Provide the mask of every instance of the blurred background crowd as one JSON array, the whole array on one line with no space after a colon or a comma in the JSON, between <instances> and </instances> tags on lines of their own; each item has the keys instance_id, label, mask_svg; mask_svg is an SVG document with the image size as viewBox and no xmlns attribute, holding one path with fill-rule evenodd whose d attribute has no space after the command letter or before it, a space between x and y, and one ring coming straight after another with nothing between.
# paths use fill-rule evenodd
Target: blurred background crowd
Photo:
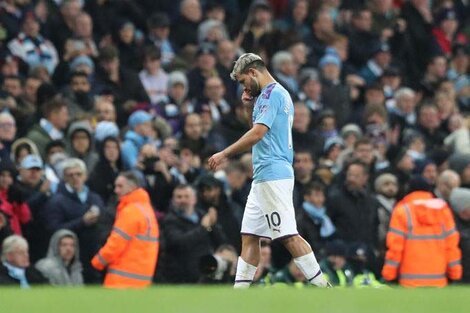
<instances>
[{"instance_id":1,"label":"blurred background crowd","mask_svg":"<svg viewBox=\"0 0 470 313\"><path fill-rule=\"evenodd\" d=\"M160 254L154 281L164 283L230 282L240 249L240 223L253 176L250 152L231 160L214 173L207 168L207 158L234 142L251 127L240 100L240 86L228 76L237 57L246 51L261 55L278 82L290 92L295 105L293 128L295 184L294 199L299 233L309 242L334 285L379 285L391 215L396 202L414 190L426 190L449 203L459 232L465 281L470 283L470 152L469 2L465 0L162 0L2 0L0 6L0 240L10 237L3 245L2 260L36 271L36 280L60 285L100 283L103 277L90 267L90 260L106 240L114 220L117 201L113 182L121 170L138 172L149 195L161 228ZM262 242L262 260L256 278L261 284L304 283L304 279L280 243Z\"/></svg>"}]
</instances>

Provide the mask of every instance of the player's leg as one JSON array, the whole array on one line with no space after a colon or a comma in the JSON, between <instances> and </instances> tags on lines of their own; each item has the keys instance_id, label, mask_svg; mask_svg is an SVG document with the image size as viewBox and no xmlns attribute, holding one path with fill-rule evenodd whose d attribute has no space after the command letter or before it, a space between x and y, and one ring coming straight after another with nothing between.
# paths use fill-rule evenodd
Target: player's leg
<instances>
[{"instance_id":1,"label":"player's leg","mask_svg":"<svg viewBox=\"0 0 470 313\"><path fill-rule=\"evenodd\" d=\"M320 287L328 287L329 283L324 279L322 272L313 252L309 244L299 235L295 235L284 239L281 241L286 248L291 254L297 267L299 268L310 283Z\"/></svg>"},{"instance_id":2,"label":"player's leg","mask_svg":"<svg viewBox=\"0 0 470 313\"><path fill-rule=\"evenodd\" d=\"M252 235L242 235L242 250L241 255L238 259L236 275L235 281L234 288L247 288L251 285L259 263L260 257L260 237Z\"/></svg>"}]
</instances>

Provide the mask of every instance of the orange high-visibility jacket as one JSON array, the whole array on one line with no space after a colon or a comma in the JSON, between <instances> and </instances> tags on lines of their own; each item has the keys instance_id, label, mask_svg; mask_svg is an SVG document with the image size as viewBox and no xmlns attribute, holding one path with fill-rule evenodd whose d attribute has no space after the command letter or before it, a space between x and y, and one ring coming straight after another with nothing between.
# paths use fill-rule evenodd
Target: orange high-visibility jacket
<instances>
[{"instance_id":1,"label":"orange high-visibility jacket","mask_svg":"<svg viewBox=\"0 0 470 313\"><path fill-rule=\"evenodd\" d=\"M144 189L140 188L122 197L118 206L116 218L112 231L106 243L92 260L92 266L101 271L107 266L107 272L104 283L104 287L115 288L136 288L145 287L151 284L157 263L159 244L159 231L158 224L147 193Z\"/></svg>"},{"instance_id":2,"label":"orange high-visibility jacket","mask_svg":"<svg viewBox=\"0 0 470 313\"><path fill-rule=\"evenodd\" d=\"M442 287L447 285L447 279L458 280L462 277L461 252L458 246L459 242L459 234L456 229L454 220L450 209L445 201L434 197L432 193L421 191L411 193L396 205L392 213L389 230L387 234L387 251L385 259L385 264L382 270L382 277L390 282L398 278L400 285L408 287L429 286Z\"/></svg>"}]
</instances>

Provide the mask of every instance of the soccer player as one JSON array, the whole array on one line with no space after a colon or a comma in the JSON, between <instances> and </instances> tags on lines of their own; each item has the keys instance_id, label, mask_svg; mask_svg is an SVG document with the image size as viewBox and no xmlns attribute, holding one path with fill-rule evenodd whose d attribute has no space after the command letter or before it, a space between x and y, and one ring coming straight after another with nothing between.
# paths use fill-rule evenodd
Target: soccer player
<instances>
[{"instance_id":1,"label":"soccer player","mask_svg":"<svg viewBox=\"0 0 470 313\"><path fill-rule=\"evenodd\" d=\"M269 73L261 57L252 53L247 53L240 56L234 66L231 77L243 85L242 103L246 106L250 106L254 104L252 117L253 127L236 142L222 151L213 155L208 161L210 168L215 169L228 158L252 148L254 173L254 179L245 209L241 230L242 238L242 251L238 261L235 283L235 288L247 288L252 283L260 257L260 238L267 238L275 240L281 240L283 244L291 254L295 263L312 285L326 287L330 285L324 278L319 265L310 246L297 232L293 203L293 197L294 175L292 166L293 156L292 136L291 131L294 113L294 105L288 93Z\"/></svg>"}]
</instances>

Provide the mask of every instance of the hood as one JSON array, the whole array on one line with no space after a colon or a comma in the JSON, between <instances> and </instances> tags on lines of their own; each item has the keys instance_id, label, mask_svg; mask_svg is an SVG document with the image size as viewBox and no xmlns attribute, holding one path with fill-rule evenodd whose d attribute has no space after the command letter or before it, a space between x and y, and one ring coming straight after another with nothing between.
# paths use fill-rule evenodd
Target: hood
<instances>
[{"instance_id":1,"label":"hood","mask_svg":"<svg viewBox=\"0 0 470 313\"><path fill-rule=\"evenodd\" d=\"M417 191L409 194L399 203L402 204L407 204L413 207L417 222L422 225L438 225L442 223L446 220L445 214L446 214L448 207L447 203L443 200L435 197L431 192Z\"/></svg>"},{"instance_id":2,"label":"hood","mask_svg":"<svg viewBox=\"0 0 470 313\"><path fill-rule=\"evenodd\" d=\"M91 141L93 131L92 128L91 124L87 121L83 120L84 121L79 121L73 122L70 126L68 130L68 136L70 140L74 132L75 132L78 130L83 130L87 133Z\"/></svg>"},{"instance_id":3,"label":"hood","mask_svg":"<svg viewBox=\"0 0 470 313\"><path fill-rule=\"evenodd\" d=\"M119 211L121 210L128 205L134 203L146 203L150 205L151 207L150 198L147 192L142 188L139 188L121 197L117 210Z\"/></svg>"},{"instance_id":4,"label":"hood","mask_svg":"<svg viewBox=\"0 0 470 313\"><path fill-rule=\"evenodd\" d=\"M24 137L16 140L15 140L11 146L11 154L10 156L11 160L15 160L15 152L17 148L21 145L25 144L30 146L32 153L32 154L39 155L39 151L36 144L31 140L25 137Z\"/></svg>"},{"instance_id":5,"label":"hood","mask_svg":"<svg viewBox=\"0 0 470 313\"><path fill-rule=\"evenodd\" d=\"M49 245L47 256L47 258L60 258L59 255L59 248L58 244L62 238L68 236L73 238L75 242L75 245L76 249L75 254L74 263L78 261L79 259L79 245L78 238L75 233L69 230L65 229L60 229L53 234L50 240Z\"/></svg>"}]
</instances>

